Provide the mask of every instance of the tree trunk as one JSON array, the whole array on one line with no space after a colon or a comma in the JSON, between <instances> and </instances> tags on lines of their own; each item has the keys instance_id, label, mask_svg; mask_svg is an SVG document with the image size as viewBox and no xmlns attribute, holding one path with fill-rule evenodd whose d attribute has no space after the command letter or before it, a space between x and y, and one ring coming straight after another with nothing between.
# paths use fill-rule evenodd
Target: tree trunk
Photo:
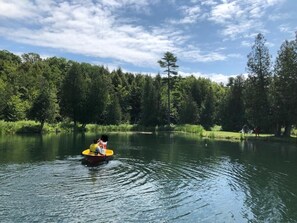
<instances>
[{"instance_id":1,"label":"tree trunk","mask_svg":"<svg viewBox=\"0 0 297 223\"><path fill-rule=\"evenodd\" d=\"M277 137L281 136L281 127L278 123L276 126L275 133L276 138Z\"/></svg>"},{"instance_id":2,"label":"tree trunk","mask_svg":"<svg viewBox=\"0 0 297 223\"><path fill-rule=\"evenodd\" d=\"M45 120L43 120L39 123L41 123L39 131L40 131L41 134L42 131L44 126Z\"/></svg>"},{"instance_id":3,"label":"tree trunk","mask_svg":"<svg viewBox=\"0 0 297 223\"><path fill-rule=\"evenodd\" d=\"M83 123L81 127L83 132L87 131L86 130L86 123Z\"/></svg>"}]
</instances>

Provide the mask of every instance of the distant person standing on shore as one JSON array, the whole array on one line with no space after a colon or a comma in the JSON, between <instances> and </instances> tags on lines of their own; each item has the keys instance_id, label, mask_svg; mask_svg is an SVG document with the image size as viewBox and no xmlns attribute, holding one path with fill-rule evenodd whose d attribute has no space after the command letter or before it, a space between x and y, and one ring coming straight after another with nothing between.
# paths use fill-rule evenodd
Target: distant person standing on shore
<instances>
[{"instance_id":1,"label":"distant person standing on shore","mask_svg":"<svg viewBox=\"0 0 297 223\"><path fill-rule=\"evenodd\" d=\"M260 130L258 126L254 129L254 132L257 138L259 135Z\"/></svg>"}]
</instances>

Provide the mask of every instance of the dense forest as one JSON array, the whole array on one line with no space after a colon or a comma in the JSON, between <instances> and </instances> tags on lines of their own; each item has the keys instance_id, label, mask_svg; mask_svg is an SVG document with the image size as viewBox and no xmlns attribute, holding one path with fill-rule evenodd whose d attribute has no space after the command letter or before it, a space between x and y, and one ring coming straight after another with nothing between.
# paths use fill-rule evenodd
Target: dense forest
<instances>
[{"instance_id":1,"label":"dense forest","mask_svg":"<svg viewBox=\"0 0 297 223\"><path fill-rule=\"evenodd\" d=\"M87 63L80 63L62 58L53 57L42 59L38 54L30 53L19 56L5 50L0 51L0 119L5 121L36 120L40 122L42 127L45 122L51 123L55 122L72 121L83 126L89 123L93 123L105 125L127 123L148 126L165 125L170 123L177 124L199 124L208 129L215 125L221 125L223 130L232 131L239 131L245 123L251 128L259 127L262 132L267 132L289 136L292 128L297 122L297 35L294 41L284 41L273 64L265 39L262 34L258 34L247 58L247 65L246 69L248 74L246 78L242 75L229 79L228 84L219 84L205 78L197 78L193 76L185 77L178 75L178 60L172 53L168 52L158 62L165 73L148 75L136 74L124 72L119 68L112 71L103 66L92 65Z\"/></svg>"}]
</instances>

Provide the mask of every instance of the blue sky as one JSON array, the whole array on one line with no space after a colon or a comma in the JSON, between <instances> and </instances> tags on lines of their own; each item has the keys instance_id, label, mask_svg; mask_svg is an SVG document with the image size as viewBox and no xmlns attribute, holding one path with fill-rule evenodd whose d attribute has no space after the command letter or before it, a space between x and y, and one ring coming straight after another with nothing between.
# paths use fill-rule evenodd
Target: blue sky
<instances>
[{"instance_id":1,"label":"blue sky","mask_svg":"<svg viewBox=\"0 0 297 223\"><path fill-rule=\"evenodd\" d=\"M231 76L246 73L247 55L250 51L256 34L260 32L265 36L273 62L283 41L294 39L297 28L297 0L291 0L133 0L0 0L0 49L8 50L19 55L23 53L34 52L39 54L44 58L52 56L64 57L76 61L108 66L110 70L120 67L125 71L130 72L155 74L162 71L157 62L167 50L173 53L178 57L179 75L191 75L207 77L215 81L224 82Z\"/></svg>"}]
</instances>

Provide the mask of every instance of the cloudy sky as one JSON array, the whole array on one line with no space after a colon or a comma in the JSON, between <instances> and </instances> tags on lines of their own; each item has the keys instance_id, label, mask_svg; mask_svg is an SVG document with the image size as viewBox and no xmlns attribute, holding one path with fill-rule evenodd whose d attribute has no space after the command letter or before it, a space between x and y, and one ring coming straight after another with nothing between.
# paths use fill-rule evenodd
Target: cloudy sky
<instances>
[{"instance_id":1,"label":"cloudy sky","mask_svg":"<svg viewBox=\"0 0 297 223\"><path fill-rule=\"evenodd\" d=\"M179 72L182 75L194 75L208 77L216 81L225 81L229 76L246 73L247 54L251 51L251 46L257 33L261 32L267 40L267 44L274 59L283 41L293 39L297 30L297 0L292 0L0 0L0 49L5 49L17 54L32 52L39 53L42 57L57 56L77 61L108 66L111 70L120 66L124 71L155 74L162 71L157 62L167 50L173 53L178 57Z\"/></svg>"}]
</instances>

